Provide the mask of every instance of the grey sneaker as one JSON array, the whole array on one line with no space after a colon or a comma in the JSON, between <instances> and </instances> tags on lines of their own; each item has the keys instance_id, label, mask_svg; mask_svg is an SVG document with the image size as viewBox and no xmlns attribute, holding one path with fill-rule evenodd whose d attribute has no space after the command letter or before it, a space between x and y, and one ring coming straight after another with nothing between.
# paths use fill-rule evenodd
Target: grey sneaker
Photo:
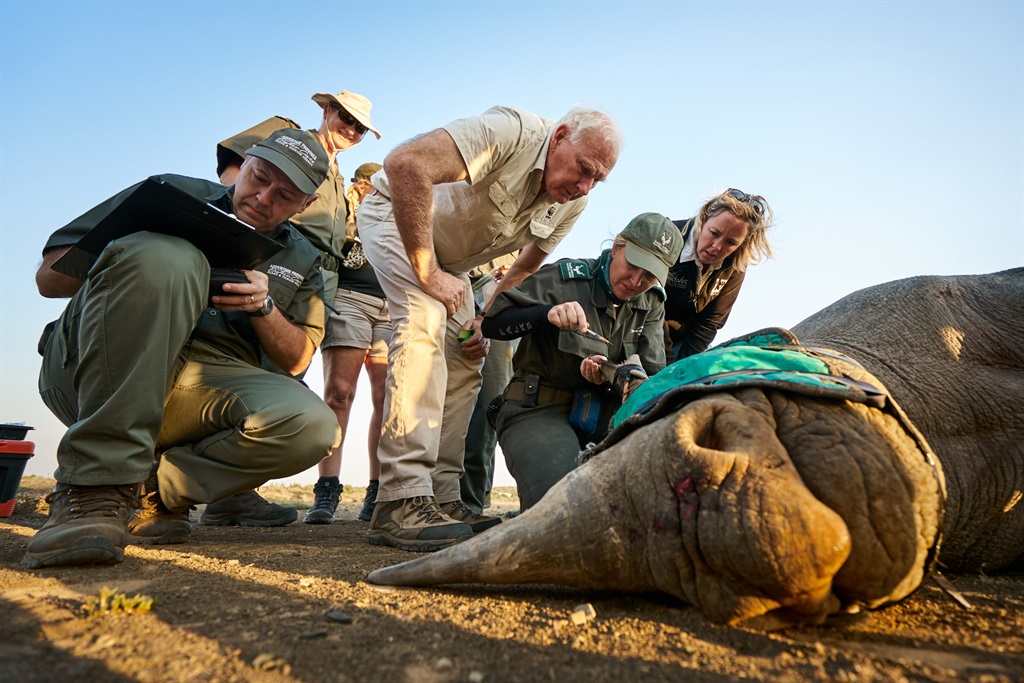
<instances>
[{"instance_id":1,"label":"grey sneaker","mask_svg":"<svg viewBox=\"0 0 1024 683\"><path fill-rule=\"evenodd\" d=\"M379 485L379 480L370 480L367 487L362 507L357 516L358 520L367 522L371 521L376 502Z\"/></svg>"},{"instance_id":2,"label":"grey sneaker","mask_svg":"<svg viewBox=\"0 0 1024 683\"><path fill-rule=\"evenodd\" d=\"M83 486L59 483L45 499L50 505L49 515L45 523L29 542L22 564L27 567L32 568L121 562L130 537L127 524L131 511L138 503L136 492L137 485Z\"/></svg>"},{"instance_id":3,"label":"grey sneaker","mask_svg":"<svg viewBox=\"0 0 1024 683\"><path fill-rule=\"evenodd\" d=\"M375 505L367 537L369 544L384 545L415 552L433 552L471 538L473 533L469 525L454 521L442 513L433 496L422 496L394 501L379 502Z\"/></svg>"},{"instance_id":4,"label":"grey sneaker","mask_svg":"<svg viewBox=\"0 0 1024 683\"><path fill-rule=\"evenodd\" d=\"M308 524L328 524L332 523L338 506L340 497L344 488L337 477L320 477L314 486L315 500L305 515L304 522Z\"/></svg>"},{"instance_id":5,"label":"grey sneaker","mask_svg":"<svg viewBox=\"0 0 1024 683\"><path fill-rule=\"evenodd\" d=\"M478 534L488 529L501 523L501 518L493 516L478 514L471 509L461 500L456 500L439 506L442 512L453 520L466 523L470 526L474 534Z\"/></svg>"},{"instance_id":6,"label":"grey sneaker","mask_svg":"<svg viewBox=\"0 0 1024 683\"><path fill-rule=\"evenodd\" d=\"M295 509L266 501L255 490L247 490L207 505L200 517L199 524L210 526L228 526L232 525L269 527L274 526L283 526L295 521L298 515Z\"/></svg>"},{"instance_id":7,"label":"grey sneaker","mask_svg":"<svg viewBox=\"0 0 1024 683\"><path fill-rule=\"evenodd\" d=\"M158 460L142 487L140 505L128 523L128 527L135 543L156 545L184 543L190 538L191 524L187 509L182 513L175 513L165 506L160 496L156 471Z\"/></svg>"}]
</instances>

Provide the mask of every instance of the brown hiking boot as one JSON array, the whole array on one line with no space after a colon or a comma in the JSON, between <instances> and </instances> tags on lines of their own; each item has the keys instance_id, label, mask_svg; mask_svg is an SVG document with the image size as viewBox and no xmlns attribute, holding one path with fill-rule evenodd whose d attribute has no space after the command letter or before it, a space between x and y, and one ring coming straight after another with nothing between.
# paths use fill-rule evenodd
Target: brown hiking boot
<instances>
[{"instance_id":1,"label":"brown hiking boot","mask_svg":"<svg viewBox=\"0 0 1024 683\"><path fill-rule=\"evenodd\" d=\"M178 544L186 542L190 538L191 526L187 508L183 513L172 512L163 502L160 496L156 471L159 461L158 459L142 488L140 506L129 521L128 527L135 543L146 545Z\"/></svg>"},{"instance_id":2,"label":"brown hiking boot","mask_svg":"<svg viewBox=\"0 0 1024 683\"><path fill-rule=\"evenodd\" d=\"M422 496L412 498L376 503L367 536L369 544L390 546L404 550L418 552L432 552L449 546L472 537L473 532L469 525L451 519L443 513L432 496Z\"/></svg>"},{"instance_id":3,"label":"brown hiking boot","mask_svg":"<svg viewBox=\"0 0 1024 683\"><path fill-rule=\"evenodd\" d=\"M207 526L229 526L233 525L266 527L283 526L295 521L298 515L296 509L269 502L263 498L254 490L247 490L207 505L200 517L199 524Z\"/></svg>"},{"instance_id":4,"label":"brown hiking boot","mask_svg":"<svg viewBox=\"0 0 1024 683\"><path fill-rule=\"evenodd\" d=\"M457 500L440 505L440 508L443 513L453 520L468 524L471 528L474 534L478 534L488 529L501 523L500 517L478 514L471 509L461 500Z\"/></svg>"},{"instance_id":5,"label":"brown hiking boot","mask_svg":"<svg viewBox=\"0 0 1024 683\"><path fill-rule=\"evenodd\" d=\"M42 527L29 542L22 563L25 567L33 568L122 562L125 547L129 541L127 521L133 507L138 504L135 484L123 485L87 486L59 483L45 499L50 505L48 518Z\"/></svg>"}]
</instances>

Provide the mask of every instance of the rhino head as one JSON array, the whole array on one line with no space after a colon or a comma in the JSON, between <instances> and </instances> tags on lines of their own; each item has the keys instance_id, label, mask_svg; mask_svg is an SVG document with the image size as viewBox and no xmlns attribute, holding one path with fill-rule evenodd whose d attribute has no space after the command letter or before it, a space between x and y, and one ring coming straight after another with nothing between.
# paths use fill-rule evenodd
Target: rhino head
<instances>
[{"instance_id":1,"label":"rhino head","mask_svg":"<svg viewBox=\"0 0 1024 683\"><path fill-rule=\"evenodd\" d=\"M701 398L631 433L562 479L533 509L473 539L430 556L371 572L369 583L417 586L458 583L551 583L591 589L669 593L699 608L711 621L767 628L790 623L819 623L833 612L880 605L907 596L922 581L941 526L941 486L915 440L889 415L865 405L819 401L778 391L746 389Z\"/></svg>"}]
</instances>

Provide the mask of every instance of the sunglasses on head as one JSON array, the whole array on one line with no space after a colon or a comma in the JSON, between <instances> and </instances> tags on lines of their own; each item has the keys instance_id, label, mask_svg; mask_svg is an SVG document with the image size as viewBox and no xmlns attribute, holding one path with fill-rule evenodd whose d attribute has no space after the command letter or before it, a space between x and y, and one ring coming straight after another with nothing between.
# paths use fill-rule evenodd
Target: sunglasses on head
<instances>
[{"instance_id":1,"label":"sunglasses on head","mask_svg":"<svg viewBox=\"0 0 1024 683\"><path fill-rule=\"evenodd\" d=\"M758 215L764 215L767 207L764 201L760 197L751 195L734 188L729 188L725 194L741 202L749 204Z\"/></svg>"},{"instance_id":2,"label":"sunglasses on head","mask_svg":"<svg viewBox=\"0 0 1024 683\"><path fill-rule=\"evenodd\" d=\"M332 105L332 107L342 122L354 128L359 135L364 135L368 129L356 119L345 109L336 105Z\"/></svg>"}]
</instances>

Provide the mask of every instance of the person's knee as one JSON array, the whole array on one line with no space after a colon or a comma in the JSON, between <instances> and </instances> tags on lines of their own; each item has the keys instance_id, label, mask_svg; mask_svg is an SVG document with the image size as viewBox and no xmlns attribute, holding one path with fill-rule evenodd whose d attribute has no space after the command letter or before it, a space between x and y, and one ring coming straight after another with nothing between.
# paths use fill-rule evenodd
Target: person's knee
<instances>
[{"instance_id":1,"label":"person's knee","mask_svg":"<svg viewBox=\"0 0 1024 683\"><path fill-rule=\"evenodd\" d=\"M311 402L300 413L296 414L294 419L299 422L295 438L296 442L295 451L296 455L315 464L328 455L341 442L341 431L334 411L321 401Z\"/></svg>"},{"instance_id":2,"label":"person's knee","mask_svg":"<svg viewBox=\"0 0 1024 683\"><path fill-rule=\"evenodd\" d=\"M324 401L335 413L340 412L346 412L350 410L356 393L356 384L346 381L330 380L325 384L324 391Z\"/></svg>"},{"instance_id":3,"label":"person's knee","mask_svg":"<svg viewBox=\"0 0 1024 683\"><path fill-rule=\"evenodd\" d=\"M208 287L210 267L205 257L196 247L183 239L150 232L138 232L119 239L112 243L101 259L102 264L130 274L131 285L134 292L152 291L165 294L170 291L181 291L181 287L187 284L203 288Z\"/></svg>"}]
</instances>

